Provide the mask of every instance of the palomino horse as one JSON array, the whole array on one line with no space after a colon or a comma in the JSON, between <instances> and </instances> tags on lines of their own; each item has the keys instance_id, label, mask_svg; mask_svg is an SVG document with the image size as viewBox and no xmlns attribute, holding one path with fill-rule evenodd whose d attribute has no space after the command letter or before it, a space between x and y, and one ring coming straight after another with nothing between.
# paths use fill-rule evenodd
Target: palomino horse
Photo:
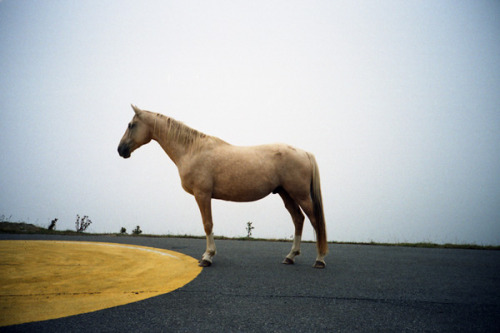
<instances>
[{"instance_id":1,"label":"palomino horse","mask_svg":"<svg viewBox=\"0 0 500 333\"><path fill-rule=\"evenodd\" d=\"M296 256L300 254L300 245L304 219L303 211L308 217L316 232L317 244L317 256L314 267L325 268L324 258L328 250L318 167L315 158L311 153L283 144L277 144L248 147L234 146L216 137L206 135L164 115L142 110L132 105L135 114L118 146L119 155L128 159L133 151L152 140L157 141L166 153L177 166L183 188L195 197L200 210L206 235L207 246L199 265L203 267L210 266L216 251L212 230L213 226L211 207L211 199L219 199L231 201L243 202L259 200L271 193L278 193L283 200L286 208L291 215L295 228L295 234L291 250L284 260L283 264L293 264Z\"/></svg>"}]
</instances>

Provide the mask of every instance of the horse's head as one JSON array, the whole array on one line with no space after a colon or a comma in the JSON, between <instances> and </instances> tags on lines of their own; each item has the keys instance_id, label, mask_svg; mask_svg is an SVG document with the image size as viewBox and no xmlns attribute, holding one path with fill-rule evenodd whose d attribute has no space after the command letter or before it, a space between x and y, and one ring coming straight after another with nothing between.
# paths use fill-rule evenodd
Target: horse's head
<instances>
[{"instance_id":1,"label":"horse's head","mask_svg":"<svg viewBox=\"0 0 500 333\"><path fill-rule=\"evenodd\" d=\"M145 123L144 119L146 116L144 112L135 106L131 105L135 113L135 114L128 126L120 142L118 148L118 154L124 158L129 158L132 152L141 146L150 142L152 138L152 132L150 126Z\"/></svg>"}]
</instances>

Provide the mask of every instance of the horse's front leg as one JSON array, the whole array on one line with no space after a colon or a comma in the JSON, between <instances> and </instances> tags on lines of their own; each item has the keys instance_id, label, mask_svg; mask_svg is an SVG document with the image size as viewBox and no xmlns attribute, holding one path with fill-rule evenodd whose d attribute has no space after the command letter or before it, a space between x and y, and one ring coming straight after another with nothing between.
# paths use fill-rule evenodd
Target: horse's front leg
<instances>
[{"instance_id":1,"label":"horse's front leg","mask_svg":"<svg viewBox=\"0 0 500 333\"><path fill-rule=\"evenodd\" d=\"M207 245L206 250L203 255L199 263L199 266L204 267L209 267L212 263L212 259L216 253L216 248L212 228L213 230L213 225L211 207L211 195L201 194L196 194L195 198L200 210L205 231L206 235Z\"/></svg>"}]
</instances>

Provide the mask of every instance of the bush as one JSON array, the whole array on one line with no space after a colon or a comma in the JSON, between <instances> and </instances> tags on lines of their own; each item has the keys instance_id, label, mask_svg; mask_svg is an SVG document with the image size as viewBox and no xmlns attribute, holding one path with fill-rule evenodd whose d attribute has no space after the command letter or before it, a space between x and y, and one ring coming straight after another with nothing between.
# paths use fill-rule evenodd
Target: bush
<instances>
[{"instance_id":1,"label":"bush","mask_svg":"<svg viewBox=\"0 0 500 333\"><path fill-rule=\"evenodd\" d=\"M78 232L84 232L89 226L92 222L89 218L88 216L82 216L84 217L80 219L80 217L77 213L75 225L77 233Z\"/></svg>"},{"instance_id":2,"label":"bush","mask_svg":"<svg viewBox=\"0 0 500 333\"><path fill-rule=\"evenodd\" d=\"M55 230L56 224L58 220L58 218L56 218L52 220L50 226L49 224L48 230Z\"/></svg>"},{"instance_id":3,"label":"bush","mask_svg":"<svg viewBox=\"0 0 500 333\"><path fill-rule=\"evenodd\" d=\"M252 226L252 222L247 222L247 237L250 238L251 238L252 234L252 230L256 228Z\"/></svg>"},{"instance_id":4,"label":"bush","mask_svg":"<svg viewBox=\"0 0 500 333\"><path fill-rule=\"evenodd\" d=\"M136 226L136 228L131 232L135 235L138 235L142 233L142 229L141 231L140 226Z\"/></svg>"},{"instance_id":5,"label":"bush","mask_svg":"<svg viewBox=\"0 0 500 333\"><path fill-rule=\"evenodd\" d=\"M121 226L120 234L126 234L127 232L126 228L122 227Z\"/></svg>"}]
</instances>

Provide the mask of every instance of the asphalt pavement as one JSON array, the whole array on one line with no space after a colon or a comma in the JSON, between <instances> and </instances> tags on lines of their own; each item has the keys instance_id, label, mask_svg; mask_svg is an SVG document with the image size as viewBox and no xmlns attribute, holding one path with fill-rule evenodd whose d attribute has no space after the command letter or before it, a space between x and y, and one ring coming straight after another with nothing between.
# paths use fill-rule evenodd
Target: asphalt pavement
<instances>
[{"instance_id":1,"label":"asphalt pavement","mask_svg":"<svg viewBox=\"0 0 500 333\"><path fill-rule=\"evenodd\" d=\"M216 240L218 253L212 266L204 269L200 275L185 286L170 293L126 305L59 319L5 327L0 327L0 332L245 332L399 332L403 331L456 332L495 332L500 330L500 251L417 248L338 244L330 245L330 253L326 259L327 267L323 270L314 269L315 244L305 243L295 265L284 265L280 263L291 247L291 242ZM0 234L0 239L34 239L112 242L147 246L177 251L197 258L201 257L205 247L204 239L101 236L15 235Z\"/></svg>"}]
</instances>

